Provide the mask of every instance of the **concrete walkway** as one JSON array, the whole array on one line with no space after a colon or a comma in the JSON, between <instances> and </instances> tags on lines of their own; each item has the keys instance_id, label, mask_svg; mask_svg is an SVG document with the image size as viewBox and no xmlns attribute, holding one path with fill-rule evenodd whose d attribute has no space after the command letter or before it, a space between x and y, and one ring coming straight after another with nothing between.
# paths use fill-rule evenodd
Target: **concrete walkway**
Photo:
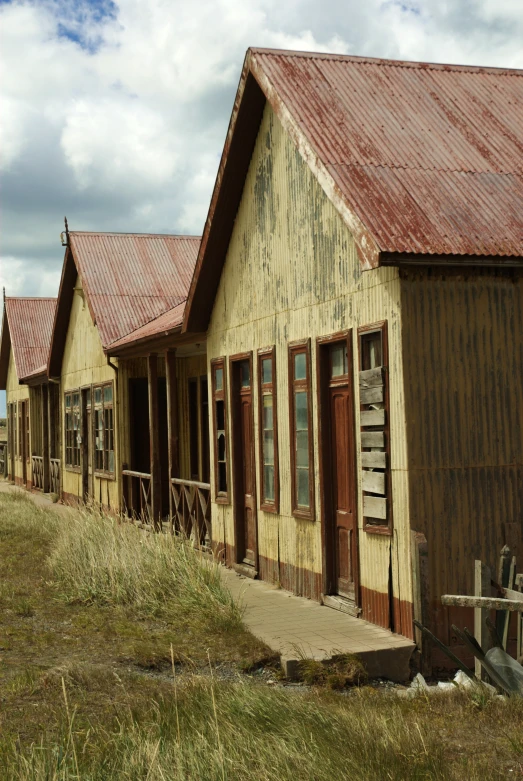
<instances>
[{"instance_id":1,"label":"concrete walkway","mask_svg":"<svg viewBox=\"0 0 523 781\"><path fill-rule=\"evenodd\" d=\"M370 677L382 677L401 682L409 679L409 661L415 646L412 641L348 614L292 594L264 582L244 577L224 567L223 577L233 596L244 605L244 621L249 630L282 657L282 664L288 676L292 678L295 674L297 661L303 657L321 660L326 660L340 653L354 653L360 657ZM26 493L38 505L64 513L71 512L70 508L60 504L53 504L48 497L38 492ZM0 492L22 490L0 479Z\"/></svg>"},{"instance_id":2,"label":"concrete walkway","mask_svg":"<svg viewBox=\"0 0 523 781\"><path fill-rule=\"evenodd\" d=\"M249 630L282 657L282 663L291 678L297 661L302 657L325 660L340 653L354 653L360 657L371 677L383 677L402 682L409 679L409 661L415 646L412 641L363 620L310 600L296 596L263 582L243 577L231 570L224 568L224 579L232 593L245 607L244 620Z\"/></svg>"}]
</instances>

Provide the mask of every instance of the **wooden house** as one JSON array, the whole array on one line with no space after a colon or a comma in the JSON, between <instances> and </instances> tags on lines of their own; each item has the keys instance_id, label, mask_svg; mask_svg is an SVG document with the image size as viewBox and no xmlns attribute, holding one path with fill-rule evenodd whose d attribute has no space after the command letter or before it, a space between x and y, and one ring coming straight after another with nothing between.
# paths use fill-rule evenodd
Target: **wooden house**
<instances>
[{"instance_id":1,"label":"wooden house","mask_svg":"<svg viewBox=\"0 0 523 781\"><path fill-rule=\"evenodd\" d=\"M523 71L385 61L343 56L252 49L247 53L187 303L183 332L206 332L211 416L211 486L213 544L224 547L229 566L411 637L416 614L452 644L451 622L471 624L469 616L440 607L442 593L473 593L474 560L480 558L493 567L504 542L523 555L523 342Z\"/></svg>"},{"instance_id":2,"label":"wooden house","mask_svg":"<svg viewBox=\"0 0 523 781\"><path fill-rule=\"evenodd\" d=\"M62 472L61 495L66 502L91 501L113 510L122 510L153 515L155 522L168 517L171 491L167 429L168 414L181 421L179 439L189 435L190 401L185 390L185 372L200 379L206 372L205 344L176 356L172 346L181 327L185 303L200 242L198 237L165 235L70 232L67 226L63 238L66 248L50 351L48 371L50 377L61 382L62 437L61 446ZM157 344L148 338L158 325L161 338L170 336L169 355L158 354ZM180 445L181 465L174 464L175 472L192 469L182 456L190 448ZM172 411L169 401L176 399L180 407ZM180 384L179 391L174 386L174 376Z\"/></svg>"},{"instance_id":3,"label":"wooden house","mask_svg":"<svg viewBox=\"0 0 523 781\"><path fill-rule=\"evenodd\" d=\"M4 301L4 307L0 348L0 389L6 390L8 432L7 467L8 480L20 486L48 491L58 491L59 478L58 441L58 391L56 385L49 384L47 374L47 362L51 340L52 327L56 304L56 298L20 298L6 297Z\"/></svg>"}]
</instances>

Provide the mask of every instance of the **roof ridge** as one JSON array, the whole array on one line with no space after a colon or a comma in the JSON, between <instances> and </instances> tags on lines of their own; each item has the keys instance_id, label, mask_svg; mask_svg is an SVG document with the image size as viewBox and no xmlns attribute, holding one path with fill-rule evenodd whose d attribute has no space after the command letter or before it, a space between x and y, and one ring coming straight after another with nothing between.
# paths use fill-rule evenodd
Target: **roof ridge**
<instances>
[{"instance_id":1,"label":"roof ridge","mask_svg":"<svg viewBox=\"0 0 523 781\"><path fill-rule=\"evenodd\" d=\"M4 301L27 301L31 300L40 301L57 301L57 297L51 297L29 296L6 296Z\"/></svg>"},{"instance_id":2,"label":"roof ridge","mask_svg":"<svg viewBox=\"0 0 523 781\"><path fill-rule=\"evenodd\" d=\"M140 236L152 238L192 239L201 241L201 236L190 234L149 233L143 232L127 232L105 231L80 231L72 230L68 232L70 236L80 235L101 236Z\"/></svg>"},{"instance_id":3,"label":"roof ridge","mask_svg":"<svg viewBox=\"0 0 523 781\"><path fill-rule=\"evenodd\" d=\"M438 70L477 73L504 73L515 76L523 76L523 69L509 68L494 66L473 65L402 60L388 59L361 55L295 50L276 49L259 47L251 47L250 51L254 54L259 54L269 56L294 57L301 57L311 59L329 59L344 62L351 62L358 65L369 64L386 67L398 67L425 70Z\"/></svg>"},{"instance_id":4,"label":"roof ridge","mask_svg":"<svg viewBox=\"0 0 523 781\"><path fill-rule=\"evenodd\" d=\"M418 171L444 173L470 174L477 175L491 175L513 177L523 177L523 172L497 171L481 171L469 169L428 167L404 165L400 165L377 163L367 162L369 163L361 163L357 161L351 161L347 163L328 163L329 167L335 168L340 167L375 168L394 170Z\"/></svg>"}]
</instances>

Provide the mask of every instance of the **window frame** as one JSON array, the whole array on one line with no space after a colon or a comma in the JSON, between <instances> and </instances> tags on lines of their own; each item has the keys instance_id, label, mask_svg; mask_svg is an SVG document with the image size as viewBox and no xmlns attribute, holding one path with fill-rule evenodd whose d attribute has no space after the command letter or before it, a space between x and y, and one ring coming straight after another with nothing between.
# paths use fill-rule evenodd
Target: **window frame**
<instances>
[{"instance_id":1,"label":"window frame","mask_svg":"<svg viewBox=\"0 0 523 781\"><path fill-rule=\"evenodd\" d=\"M258 415L258 440L260 483L260 509L266 512L277 514L280 509L279 455L278 442L277 382L276 346L257 349L257 365ZM272 394L273 404L273 429L274 465L274 500L265 500L264 456L263 396ZM262 362L270 357L272 364L272 379L270 383L263 383Z\"/></svg>"},{"instance_id":2,"label":"window frame","mask_svg":"<svg viewBox=\"0 0 523 781\"><path fill-rule=\"evenodd\" d=\"M364 498L367 493L361 488L361 494L363 529L366 533L380 535L389 536L393 535L393 519L392 482L390 452L390 410L389 387L389 360L388 337L388 323L386 319L369 325L358 327L358 360L359 372L364 371L365 359L366 359L364 342L366 337L376 333L381 335L381 344L383 380L383 402L385 414L385 424L378 429L384 433L384 452L386 456L386 465L384 469L385 479L385 495L387 518L385 522L368 523L367 518L364 514ZM369 431L369 427L361 426L361 412L365 410L367 405L360 403L360 438L362 432ZM361 445L359 453L363 452ZM364 466L360 469L363 473ZM376 430L373 426L370 430Z\"/></svg>"},{"instance_id":3,"label":"window frame","mask_svg":"<svg viewBox=\"0 0 523 781\"><path fill-rule=\"evenodd\" d=\"M78 441L74 442L74 415L78 414L77 439L78 435L81 431L81 402L80 404L81 394L80 389L76 389L65 390L63 394L64 408L64 465L66 470L77 473L81 472L81 448ZM67 426L67 415L70 414L72 426L69 430ZM74 405L73 398L76 393L78 396L78 405ZM71 445L68 445L67 434L71 431ZM78 464L74 463L75 452L78 454ZM68 450L71 450L71 462L68 462ZM68 395L71 399L70 404L66 404Z\"/></svg>"},{"instance_id":4,"label":"window frame","mask_svg":"<svg viewBox=\"0 0 523 781\"><path fill-rule=\"evenodd\" d=\"M312 408L313 398L311 363L311 338L295 341L288 344L288 377L289 419L291 470L291 501L292 515L296 518L313 521L316 517L315 508L315 481L314 458L314 438ZM308 466L309 478L309 507L300 506L297 500L296 457L297 437L295 421L295 394L299 389L307 391L307 413L309 462ZM295 356L300 353L304 353L306 357L306 378L302 380L294 380L294 362Z\"/></svg>"},{"instance_id":5,"label":"window frame","mask_svg":"<svg viewBox=\"0 0 523 781\"><path fill-rule=\"evenodd\" d=\"M114 381L110 380L102 383L91 384L91 411L93 431L94 474L99 476L113 478L115 477L116 467L115 435L114 396ZM101 410L102 414L102 449L96 449L96 413ZM112 398L111 402L105 402L104 395L104 389L110 386L112 390ZM112 443L113 446L111 450L106 448L106 431L111 431ZM106 420L106 410L112 410L112 426L107 429ZM95 390L101 389L101 402L96 404L95 397ZM113 453L113 470L108 468L109 456L110 451ZM98 467L97 462L97 453L102 452L102 468Z\"/></svg>"},{"instance_id":6,"label":"window frame","mask_svg":"<svg viewBox=\"0 0 523 781\"><path fill-rule=\"evenodd\" d=\"M217 504L222 504L226 505L230 504L230 454L228 425L227 392L227 362L225 356L221 356L210 361L212 405L213 447L213 457L214 499ZM225 453L225 465L226 491L219 491L218 449L216 405L217 401L223 401L224 421ZM221 390L216 390L216 369L222 369L223 382Z\"/></svg>"}]
</instances>

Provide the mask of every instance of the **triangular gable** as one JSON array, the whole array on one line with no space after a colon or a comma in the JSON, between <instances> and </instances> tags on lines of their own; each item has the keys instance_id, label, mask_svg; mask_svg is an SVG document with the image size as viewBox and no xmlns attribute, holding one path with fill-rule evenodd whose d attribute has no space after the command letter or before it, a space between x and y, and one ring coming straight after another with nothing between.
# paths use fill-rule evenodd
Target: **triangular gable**
<instances>
[{"instance_id":1,"label":"triangular gable","mask_svg":"<svg viewBox=\"0 0 523 781\"><path fill-rule=\"evenodd\" d=\"M54 326L49 368L51 376L59 376L77 275L80 279L91 317L98 331L103 349L107 354L111 344L125 337L186 300L200 242L200 237L151 234L94 233L69 231Z\"/></svg>"},{"instance_id":2,"label":"triangular gable","mask_svg":"<svg viewBox=\"0 0 523 781\"><path fill-rule=\"evenodd\" d=\"M523 178L520 161L523 150L523 71L414 63L312 53L251 49L247 54L231 118L186 309L184 330L201 331L207 327L265 103L269 105L355 238L363 270L406 262L490 265L521 265L523 261Z\"/></svg>"},{"instance_id":3,"label":"triangular gable","mask_svg":"<svg viewBox=\"0 0 523 781\"><path fill-rule=\"evenodd\" d=\"M52 329L56 305L56 298L43 298L9 297L5 299L0 348L0 389L6 388L10 349L13 349L13 357L18 379L21 382L38 370L42 370L47 364L51 340Z\"/></svg>"}]
</instances>

